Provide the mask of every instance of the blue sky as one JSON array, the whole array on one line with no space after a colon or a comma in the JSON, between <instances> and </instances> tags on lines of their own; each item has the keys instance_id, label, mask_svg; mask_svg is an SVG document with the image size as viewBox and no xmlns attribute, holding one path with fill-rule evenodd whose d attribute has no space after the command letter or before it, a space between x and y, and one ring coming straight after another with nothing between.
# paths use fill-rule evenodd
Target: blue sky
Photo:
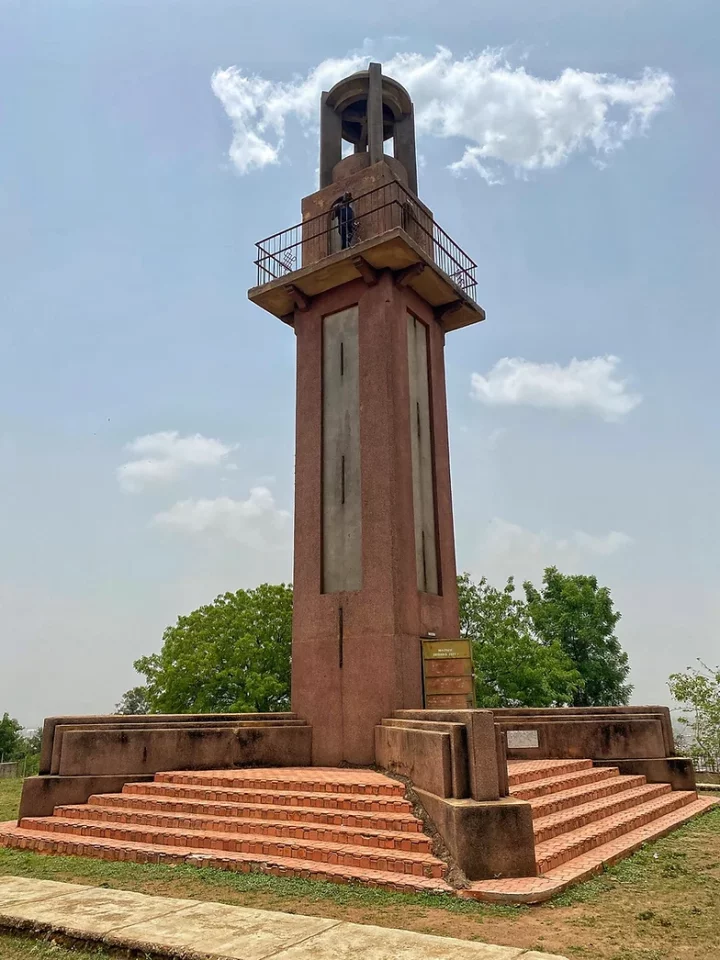
<instances>
[{"instance_id":1,"label":"blue sky","mask_svg":"<svg viewBox=\"0 0 720 960\"><path fill-rule=\"evenodd\" d=\"M164 626L221 591L290 578L295 347L291 330L247 302L255 241L299 220L299 199L316 188L315 82L343 64L368 56L396 65L419 106L420 193L442 225L478 263L478 294L488 321L447 338L448 389L458 566L499 585L509 573L537 580L544 565L599 575L623 612L618 634L630 654L636 702L667 702L666 677L699 657L718 662L718 345L715 280L719 253L716 179L720 88L715 42L720 14L710 2L488 2L323 4L195 2L21 2L0 0L0 705L30 725L52 713L108 711L135 679L132 660L159 647Z\"/></svg>"}]
</instances>

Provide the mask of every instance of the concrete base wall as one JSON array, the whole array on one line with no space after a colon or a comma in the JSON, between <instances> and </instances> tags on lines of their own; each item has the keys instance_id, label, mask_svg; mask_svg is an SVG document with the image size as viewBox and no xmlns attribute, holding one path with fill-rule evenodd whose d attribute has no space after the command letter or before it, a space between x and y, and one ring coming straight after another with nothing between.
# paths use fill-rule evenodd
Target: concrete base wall
<instances>
[{"instance_id":1,"label":"concrete base wall","mask_svg":"<svg viewBox=\"0 0 720 960\"><path fill-rule=\"evenodd\" d=\"M307 726L267 727L259 725L234 728L170 729L72 730L64 734L58 774L62 776L152 774L160 771L234 768L238 766L303 766L311 763L311 728Z\"/></svg>"},{"instance_id":2,"label":"concrete base wall","mask_svg":"<svg viewBox=\"0 0 720 960\"><path fill-rule=\"evenodd\" d=\"M58 717L45 720L41 757L40 775L24 781L20 817L51 815L56 805L83 803L93 794L119 792L126 782L150 780L156 772L176 770L228 769L247 766L309 766L312 759L312 728L293 714L272 714L179 715Z\"/></svg>"},{"instance_id":3,"label":"concrete base wall","mask_svg":"<svg viewBox=\"0 0 720 960\"><path fill-rule=\"evenodd\" d=\"M696 776L693 764L689 758L673 757L658 758L607 760L596 761L597 766L614 766L618 768L621 774L632 775L644 775L649 783L667 783L671 785L673 790L696 790Z\"/></svg>"},{"instance_id":4,"label":"concrete base wall","mask_svg":"<svg viewBox=\"0 0 720 960\"><path fill-rule=\"evenodd\" d=\"M442 798L422 790L415 790L417 797L436 827L456 863L469 880L510 877L537 876L531 806L528 802L509 798L488 802L480 802Z\"/></svg>"},{"instance_id":5,"label":"concrete base wall","mask_svg":"<svg viewBox=\"0 0 720 960\"><path fill-rule=\"evenodd\" d=\"M662 725L659 718L636 716L638 717L616 717L591 718L579 717L564 719L533 718L496 721L497 726L505 735L508 759L573 759L578 758L607 759L630 759L665 755L665 748ZM514 733L536 733L538 747L515 748L510 735Z\"/></svg>"},{"instance_id":6,"label":"concrete base wall","mask_svg":"<svg viewBox=\"0 0 720 960\"><path fill-rule=\"evenodd\" d=\"M121 792L125 783L151 780L152 776L135 775L130 777L122 776L81 776L75 777L41 776L27 778L24 782L19 813L19 820L28 817L51 817L56 806L72 804L84 804L93 795Z\"/></svg>"}]
</instances>

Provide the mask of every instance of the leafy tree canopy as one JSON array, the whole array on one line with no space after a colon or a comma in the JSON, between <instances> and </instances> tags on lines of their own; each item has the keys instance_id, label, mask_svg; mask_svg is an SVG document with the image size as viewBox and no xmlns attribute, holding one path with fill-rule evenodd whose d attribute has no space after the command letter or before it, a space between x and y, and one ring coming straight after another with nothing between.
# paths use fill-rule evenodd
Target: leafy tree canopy
<instances>
[{"instance_id":1,"label":"leafy tree canopy","mask_svg":"<svg viewBox=\"0 0 720 960\"><path fill-rule=\"evenodd\" d=\"M152 712L147 687L142 685L133 688L127 691L115 707L115 713L122 715L145 715Z\"/></svg>"},{"instance_id":2,"label":"leafy tree canopy","mask_svg":"<svg viewBox=\"0 0 720 960\"><path fill-rule=\"evenodd\" d=\"M21 758L23 741L22 732L22 725L16 720L12 718L5 712L0 723L0 760L7 762L11 762Z\"/></svg>"},{"instance_id":3,"label":"leafy tree canopy","mask_svg":"<svg viewBox=\"0 0 720 960\"><path fill-rule=\"evenodd\" d=\"M679 717L679 721L687 727L691 735L690 750L692 756L714 759L720 757L720 667L711 668L699 660L700 668L688 668L686 672L671 674L668 684L672 695L680 704L685 716Z\"/></svg>"},{"instance_id":4,"label":"leafy tree canopy","mask_svg":"<svg viewBox=\"0 0 720 960\"><path fill-rule=\"evenodd\" d=\"M484 578L474 584L467 573L458 578L461 633L471 639L476 679L476 697L478 707L547 707L564 705L571 701L582 685L580 674L557 641L543 644L536 638L526 604L516 596L513 578L509 578L503 590L490 586Z\"/></svg>"},{"instance_id":5,"label":"leafy tree canopy","mask_svg":"<svg viewBox=\"0 0 720 960\"><path fill-rule=\"evenodd\" d=\"M262 584L258 588L219 595L212 603L179 618L176 625L165 630L161 652L135 661L135 669L146 678L147 704L151 712L167 713L252 712L285 710L289 708L292 608L292 586L283 584L277 585Z\"/></svg>"},{"instance_id":6,"label":"leafy tree canopy","mask_svg":"<svg viewBox=\"0 0 720 960\"><path fill-rule=\"evenodd\" d=\"M575 692L572 701L573 706L607 706L627 704L633 687L627 682L629 673L628 658L613 631L621 615L614 608L609 589L598 585L597 578L593 576L561 574L555 567L547 567L544 574L542 591L538 591L529 581L524 583L528 611L538 638L546 645L558 643L580 673L583 683Z\"/></svg>"}]
</instances>

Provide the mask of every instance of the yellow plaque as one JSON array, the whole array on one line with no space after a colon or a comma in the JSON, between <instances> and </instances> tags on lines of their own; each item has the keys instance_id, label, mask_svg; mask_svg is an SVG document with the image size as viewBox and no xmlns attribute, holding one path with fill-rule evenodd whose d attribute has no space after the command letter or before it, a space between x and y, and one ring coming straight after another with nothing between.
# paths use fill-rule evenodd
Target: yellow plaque
<instances>
[{"instance_id":1,"label":"yellow plaque","mask_svg":"<svg viewBox=\"0 0 720 960\"><path fill-rule=\"evenodd\" d=\"M458 658L471 659L470 641L459 639L455 640L423 640L423 659L427 660L440 659L454 659Z\"/></svg>"}]
</instances>

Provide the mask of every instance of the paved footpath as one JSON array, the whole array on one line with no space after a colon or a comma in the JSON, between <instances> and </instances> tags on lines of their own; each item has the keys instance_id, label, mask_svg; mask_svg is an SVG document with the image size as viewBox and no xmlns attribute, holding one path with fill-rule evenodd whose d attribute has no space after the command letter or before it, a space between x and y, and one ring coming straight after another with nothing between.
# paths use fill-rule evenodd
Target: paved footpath
<instances>
[{"instance_id":1,"label":"paved footpath","mask_svg":"<svg viewBox=\"0 0 720 960\"><path fill-rule=\"evenodd\" d=\"M217 903L149 896L132 892L15 877L0 876L0 927L44 932L49 931L88 941L100 941L109 946L127 948L188 960L370 960L560 960L566 959L520 948L491 945L313 917L237 907Z\"/></svg>"}]
</instances>

